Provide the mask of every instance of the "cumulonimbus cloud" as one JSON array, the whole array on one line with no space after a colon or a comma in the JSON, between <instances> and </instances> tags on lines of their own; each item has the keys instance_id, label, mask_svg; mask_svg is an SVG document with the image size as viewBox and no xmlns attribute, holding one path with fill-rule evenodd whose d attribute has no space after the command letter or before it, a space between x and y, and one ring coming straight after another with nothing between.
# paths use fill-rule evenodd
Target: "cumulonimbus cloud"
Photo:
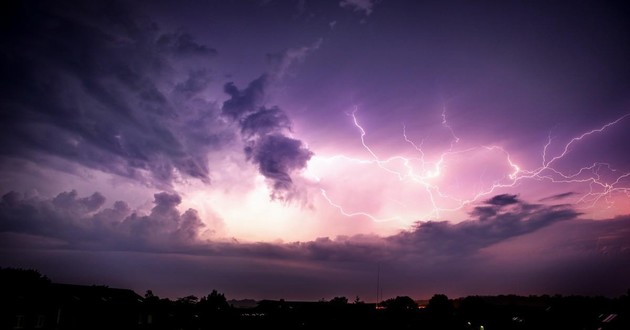
<instances>
[{"instance_id":1,"label":"cumulonimbus cloud","mask_svg":"<svg viewBox=\"0 0 630 330\"><path fill-rule=\"evenodd\" d=\"M548 205L530 204L517 199L510 205L487 204L505 197L495 196L478 207L492 206L497 208L492 216L473 211L469 220L454 224L444 221L436 222L432 221L418 223L415 227L390 236L380 236L364 234L331 238L321 238L306 242L278 243L251 242L235 243L220 237L205 235L207 231L213 231L202 222L194 209L189 209L184 212L177 210L182 198L177 194L162 192L154 195L154 206L147 215L132 209L124 202L118 201L108 208L102 208L106 199L98 192L86 197L79 197L75 191L62 192L52 199L27 198L16 192L5 193L0 202L0 232L33 235L64 241L68 248L84 248L88 246L95 249L110 250L123 249L162 252L181 252L206 255L223 255L290 260L394 260L407 257L422 258L428 260L449 258L454 259L474 255L483 249L519 236L526 235L559 222L576 219L580 214L567 205Z\"/></svg>"},{"instance_id":2,"label":"cumulonimbus cloud","mask_svg":"<svg viewBox=\"0 0 630 330\"><path fill-rule=\"evenodd\" d=\"M291 175L296 172L305 168L308 161L314 153L308 149L302 141L288 136L292 129L292 123L287 114L277 106L266 107L265 100L267 89L274 80L279 79L293 62L303 59L307 53L319 47L321 40L309 47L303 47L299 51L291 50L268 57L273 61L271 72L263 74L249 83L245 88L240 89L231 82L224 85L224 91L231 97L222 104L222 113L232 121L237 123L240 128L242 138L245 144L244 151L247 159L257 166L261 175L270 181L272 190L271 195L272 199L287 201L293 198L295 189Z\"/></svg>"}]
</instances>

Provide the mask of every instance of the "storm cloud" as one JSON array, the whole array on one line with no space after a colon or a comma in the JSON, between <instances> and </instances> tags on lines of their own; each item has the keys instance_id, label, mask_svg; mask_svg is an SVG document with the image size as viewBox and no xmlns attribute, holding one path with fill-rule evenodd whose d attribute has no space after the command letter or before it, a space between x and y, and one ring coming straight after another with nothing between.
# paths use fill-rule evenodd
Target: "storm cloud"
<instances>
[{"instance_id":1,"label":"storm cloud","mask_svg":"<svg viewBox=\"0 0 630 330\"><path fill-rule=\"evenodd\" d=\"M224 84L224 92L230 97L221 104L204 96L203 92L218 81L213 72L214 60L220 53L210 46L196 41L191 34L181 31L165 31L131 7L118 2L97 2L86 4L79 1L68 1L53 5L47 2L25 1L10 7L12 17L2 35L1 71L4 78L1 84L2 107L0 111L2 148L0 156L5 164L16 159L36 162L40 165L75 174L80 170L76 165L128 178L159 189L170 189L174 183L192 178L210 184L210 156L232 145L240 134L244 144L245 156L270 182L273 199L289 199L293 190L292 172L303 169L312 154L301 141L289 136L292 128L288 115L277 106L265 107L267 88L293 64L318 47L322 40L310 45L274 54L270 71L255 79L242 90L230 82ZM237 124L226 126L224 117Z\"/></svg>"},{"instance_id":2,"label":"storm cloud","mask_svg":"<svg viewBox=\"0 0 630 330\"><path fill-rule=\"evenodd\" d=\"M222 113L233 119L238 119L247 114L255 111L264 102L265 90L268 84L269 76L264 74L252 81L251 81L245 89L241 90L235 86L233 82L229 82L224 85L224 92L229 95L230 99L226 100L223 104L222 109Z\"/></svg>"},{"instance_id":3,"label":"storm cloud","mask_svg":"<svg viewBox=\"0 0 630 330\"><path fill-rule=\"evenodd\" d=\"M0 138L2 145L0 156L5 161L12 158L36 160L41 164L72 172L74 167L56 163L67 162L126 177L159 187L167 187L180 177L190 177L209 183L208 153L215 151L232 139L233 133L218 122L219 110L213 103L197 96L214 80L208 68L218 52L209 46L198 43L189 33L163 32L153 23L119 2L97 2L65 1L54 3L39 1L22 1L6 7L11 18L2 32L0 70L3 78L0 84L2 101Z\"/></svg>"},{"instance_id":4,"label":"storm cloud","mask_svg":"<svg viewBox=\"0 0 630 330\"><path fill-rule=\"evenodd\" d=\"M162 192L154 195L154 206L147 215L133 210L124 202L116 201L111 208L100 209L106 200L98 192L86 197L79 197L76 191L63 192L51 199L27 198L14 191L4 195L0 204L0 231L42 236L67 241L68 247L78 248L90 241L94 244L101 244L99 248L104 250L117 249L123 246L131 250L143 250L159 252L187 251L192 254L233 255L287 259L334 260L394 260L408 256L431 259L456 258L474 255L483 249L518 236L526 235L561 221L574 220L580 215L568 205L538 205L515 200L516 207L501 206L492 217L472 211L470 219L455 224L444 221L419 222L415 227L390 236L365 235L341 236L333 238L324 237L307 242L293 242L281 244L257 242L231 243L218 236L208 241L209 235L201 235L212 230L203 223L194 209L189 209L184 212L177 210L182 200L178 194ZM279 175L280 170L276 170L268 176ZM289 179L279 178L279 182Z\"/></svg>"},{"instance_id":5,"label":"storm cloud","mask_svg":"<svg viewBox=\"0 0 630 330\"><path fill-rule=\"evenodd\" d=\"M147 213L131 209L125 202L119 201L107 208L96 207L103 204L99 192L83 198L70 190L50 199L26 197L14 192L5 194L0 202L0 255L11 264L26 262L47 269L30 251L42 250L49 260L68 262L67 258L86 258L86 253L96 253L102 257L82 261L103 268L109 258L103 256L111 254L114 260L134 260L147 266L133 271L145 274L140 283L130 278L127 286L138 288L150 284L152 289L169 293L168 282L182 280L179 271L170 275L159 271L158 281L147 274L156 265L181 269L195 268L197 276L186 281L201 292L208 289L200 279L213 278L231 292L239 292L243 286L264 294L266 298L283 295L287 298L296 298L309 290L291 293L281 286L267 292L259 286L267 280L256 280L293 274L293 278L335 294L343 294L350 288L363 295L372 291L355 286L374 275L376 264L382 264L385 271L381 276L389 293L430 295L439 288L448 294L490 289L505 290L540 288L537 276L521 269L536 269L546 273L549 281L561 281L572 273L579 272L585 275L568 282L557 282L554 288L566 288L567 292L580 292L580 284L615 294L620 286L602 280L611 275L605 271L614 267L618 278L630 272L627 266L629 246L628 217L597 221L578 219L579 214L569 206L532 204L516 199L516 203L500 206L495 216L482 218L472 213L469 219L459 223L437 222L421 222L411 229L389 236L366 234L320 238L303 242L243 242L206 234L213 230L202 222L194 209L179 211L181 196L170 193L154 194L154 207ZM126 273L135 266L113 263L107 267ZM503 283L507 275L520 283L518 287ZM53 275L71 276L58 269ZM505 256L504 250L512 251L507 262ZM250 276L244 278L244 268ZM149 284L143 278L151 278Z\"/></svg>"},{"instance_id":6,"label":"storm cloud","mask_svg":"<svg viewBox=\"0 0 630 330\"><path fill-rule=\"evenodd\" d=\"M289 118L283 110L276 106L268 108L264 106L265 93L270 77L267 73L249 83L247 87L241 90L232 83L228 83L224 86L224 90L230 97L222 105L222 113L237 123L240 128L242 138L245 144L244 152L248 160L257 166L261 174L270 181L272 190L270 197L275 200L287 201L292 199L295 194L291 174L305 168L309 159L313 156L313 152L307 149L302 141L286 136L291 132L292 124Z\"/></svg>"},{"instance_id":7,"label":"storm cloud","mask_svg":"<svg viewBox=\"0 0 630 330\"><path fill-rule=\"evenodd\" d=\"M152 251L176 251L179 247L191 245L200 240L199 236L203 233L206 226L199 217L196 210L189 209L182 213L177 208L182 199L178 194L162 192L154 195L154 206L147 215L130 208L128 204L122 201L116 201L111 208L102 208L106 199L98 192L86 197L79 197L75 190L67 192L63 192L51 199L43 199L35 197L25 197L16 192L5 193L0 204L0 231L6 233L22 234L54 240L61 246L72 249L119 250Z\"/></svg>"},{"instance_id":8,"label":"storm cloud","mask_svg":"<svg viewBox=\"0 0 630 330\"><path fill-rule=\"evenodd\" d=\"M628 102L630 38L627 5L600 1L574 3L538 2L466 3L354 0L320 1L141 1L7 0L0 7L0 266L31 267L67 283L116 285L170 295L207 294L210 285L242 298L318 299L333 295L372 297L378 266L386 296L409 295L420 298L439 290L447 294L616 294L625 292L630 273L629 158L622 141L630 141Z\"/></svg>"},{"instance_id":9,"label":"storm cloud","mask_svg":"<svg viewBox=\"0 0 630 330\"><path fill-rule=\"evenodd\" d=\"M389 238L393 241L408 246L413 246L420 251L434 251L441 254L454 255L475 253L481 249L514 237L527 234L551 225L557 222L576 219L580 214L569 205L553 205L531 204L517 199L515 195L497 195L487 200L481 205L476 206L470 214L470 219L455 224L444 221L437 221L419 222L413 230Z\"/></svg>"}]
</instances>

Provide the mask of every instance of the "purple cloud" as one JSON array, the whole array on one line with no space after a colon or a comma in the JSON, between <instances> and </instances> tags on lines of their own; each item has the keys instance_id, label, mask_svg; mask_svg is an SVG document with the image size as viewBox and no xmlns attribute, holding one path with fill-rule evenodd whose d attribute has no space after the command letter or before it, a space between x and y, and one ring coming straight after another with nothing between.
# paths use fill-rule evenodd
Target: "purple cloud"
<instances>
[{"instance_id":1,"label":"purple cloud","mask_svg":"<svg viewBox=\"0 0 630 330\"><path fill-rule=\"evenodd\" d=\"M497 195L486 201L485 203L488 204L501 207L506 205L515 204L519 202L516 195L504 194L500 194L502 195Z\"/></svg>"},{"instance_id":2,"label":"purple cloud","mask_svg":"<svg viewBox=\"0 0 630 330\"><path fill-rule=\"evenodd\" d=\"M196 210L190 209L182 213L177 208L182 198L176 194L162 192L154 195L154 206L148 215L140 215L138 211L133 211L124 201L116 201L111 208L101 209L106 199L98 192L88 197L79 198L75 190L68 192L63 192L51 199L25 198L14 192L3 195L0 205L0 231L45 237L62 241L67 248L76 249L85 248L99 250L140 250L159 251L172 249L197 243L205 225L199 217Z\"/></svg>"},{"instance_id":3,"label":"purple cloud","mask_svg":"<svg viewBox=\"0 0 630 330\"><path fill-rule=\"evenodd\" d=\"M226 100L223 104L222 109L222 113L234 120L238 119L247 114L256 111L257 108L263 104L265 92L269 79L268 75L264 74L250 83L245 89L240 90L235 86L233 82L226 83L224 87L224 92L230 95L230 99Z\"/></svg>"},{"instance_id":4,"label":"purple cloud","mask_svg":"<svg viewBox=\"0 0 630 330\"><path fill-rule=\"evenodd\" d=\"M299 140L286 136L284 132L290 132L292 124L285 112L276 106L269 108L264 106L265 93L270 79L267 73L254 80L243 90L239 90L233 83L227 83L224 87L224 91L231 97L223 103L222 113L238 123L245 146L244 151L248 160L257 165L260 173L272 183L271 199L287 201L293 198L293 182L291 178L291 173L305 168L313 153Z\"/></svg>"},{"instance_id":5,"label":"purple cloud","mask_svg":"<svg viewBox=\"0 0 630 330\"><path fill-rule=\"evenodd\" d=\"M390 239L408 246L414 246L420 251L434 251L450 255L473 254L481 249L517 236L524 235L561 221L576 219L581 214L568 205L557 205L547 206L527 203L519 200L513 195L498 195L486 201L487 205L475 207L471 214L471 219L455 224L444 221L436 222L432 221L418 223L415 229L392 237Z\"/></svg>"},{"instance_id":6,"label":"purple cloud","mask_svg":"<svg viewBox=\"0 0 630 330\"><path fill-rule=\"evenodd\" d=\"M0 44L0 167L3 177L0 204L0 260L7 265L36 267L63 281L110 278L105 284L151 285L180 294L215 283L247 295L254 293L319 299L321 294L372 296L378 263L387 294L407 295L445 287L453 293L619 293L630 276L628 198L630 162L622 141L628 141L628 38L625 6L608 2L589 2L566 6L548 2L450 5L443 2L348 0L329 2L196 2L142 1L138 2L61 0L55 2L23 0L4 7ZM431 214L439 218L410 226L410 222ZM265 179L272 202L265 197L259 178ZM146 195L154 197L148 207L140 204ZM356 109L357 118L346 116Z\"/></svg>"},{"instance_id":7,"label":"purple cloud","mask_svg":"<svg viewBox=\"0 0 630 330\"><path fill-rule=\"evenodd\" d=\"M602 280L611 274L604 274L614 262L618 274L629 274L630 269L618 266L627 264L630 233L627 229L629 217L597 221L576 219L580 214L567 205L537 205L518 200L513 204L501 206L495 217L483 218L472 215L468 220L455 224L444 222L424 222L409 230L388 236L366 235L341 236L334 238L323 237L311 241L282 243L229 241L220 238L208 240L199 236L206 229L193 208L182 213L177 210L182 197L169 193L155 193L155 205L148 215L140 215L123 202L116 202L111 208L88 210L83 204L94 197L80 197L71 191L48 200L23 197L15 193L6 194L0 203L0 254L11 264L20 263L15 257L37 264L31 253L25 251L7 258L7 252L32 249L46 251L50 257L63 263L66 257L85 250L101 253L125 253L124 260L137 259L137 263L158 264L178 269L177 275L162 274L150 280L153 289L169 291L169 282L188 276L178 270L194 268L197 274L207 274L201 264L212 265L215 272L221 268L221 275L210 272L207 278L214 278L229 290L241 292L237 287L247 286L249 295L258 292L268 298L291 293L273 285L274 290L254 289L258 279L268 279L290 273L292 278L335 295L343 294L350 288L364 296L372 291L360 287L367 284L360 278L373 278L376 263L382 264L385 271L381 276L390 293L431 295L430 287L451 294L463 294L475 288L479 290L509 290L502 282L505 275L521 282L523 291L541 289L537 273L547 272L548 287L577 292L578 285L589 285L581 289L615 291L619 287ZM583 262L578 266L589 275L567 282L556 282L578 269L577 259ZM146 285L146 273L141 279L131 280L127 285L134 288ZM289 285L296 290L293 295L314 294L296 283ZM198 279L190 279L190 288L205 289ZM115 264L109 266L126 273L131 265ZM251 265L249 280L242 275L244 265ZM88 262L94 264L106 262L107 258L98 258ZM504 261L506 251L510 251L509 262ZM463 278L455 276L463 272L470 275ZM63 271L56 269L56 275L65 276ZM172 258L173 253L185 257ZM480 282L482 278L495 283Z\"/></svg>"},{"instance_id":8,"label":"purple cloud","mask_svg":"<svg viewBox=\"0 0 630 330\"><path fill-rule=\"evenodd\" d=\"M53 199L45 200L24 198L13 192L4 195L0 207L0 232L17 232L65 240L70 248L84 246L87 237L101 244L100 249L115 249L121 246L131 249L162 251L188 251L195 254L239 255L286 259L339 260L393 260L406 256L423 256L427 258L458 258L464 255L474 255L482 249L518 236L529 234L558 222L576 219L579 214L569 206L563 205L548 206L531 204L516 200L517 207L500 206L498 212L490 217L472 212L469 220L454 224L447 222L420 222L412 229L386 237L371 235L341 236L334 239L322 238L313 241L281 244L263 243L225 243L220 240L210 242L200 238L204 225L193 208L181 213L177 208L181 202L180 195L163 192L154 195L154 206L148 215L140 215L123 202L117 201L113 207L100 210L105 199L98 193L80 199L75 191L61 193ZM280 183L291 178L281 176L287 169L275 169L276 164L271 161L268 175ZM280 151L284 147L273 146ZM293 154L288 159L296 159Z\"/></svg>"},{"instance_id":9,"label":"purple cloud","mask_svg":"<svg viewBox=\"0 0 630 330\"><path fill-rule=\"evenodd\" d=\"M289 198L285 193L291 190L292 180L290 174L291 172L305 168L308 161L311 157L314 154L306 148L300 140L293 139L279 134L269 134L255 141L250 142L245 151L248 159L258 165L260 173L273 182L273 190L272 197L282 200Z\"/></svg>"},{"instance_id":10,"label":"purple cloud","mask_svg":"<svg viewBox=\"0 0 630 330\"><path fill-rule=\"evenodd\" d=\"M156 186L168 187L179 175L209 182L208 154L228 143L233 134L221 124L219 110L211 103L195 96L214 80L207 70L199 69L198 63L211 61L217 54L216 50L195 41L190 34L162 32L154 25L142 23L134 10L116 2L89 3L69 1L57 4L26 2L12 9L12 34L7 34L1 67L4 78L2 84L2 147L1 158L44 159L38 163L72 172L74 167L54 164L61 160L137 180Z\"/></svg>"},{"instance_id":11,"label":"purple cloud","mask_svg":"<svg viewBox=\"0 0 630 330\"><path fill-rule=\"evenodd\" d=\"M282 110L277 107L273 107L268 109L261 107L258 111L250 114L241 120L240 124L241 128L241 132L247 140L260 138L273 133L279 133L286 130L291 131L291 122L287 115Z\"/></svg>"}]
</instances>

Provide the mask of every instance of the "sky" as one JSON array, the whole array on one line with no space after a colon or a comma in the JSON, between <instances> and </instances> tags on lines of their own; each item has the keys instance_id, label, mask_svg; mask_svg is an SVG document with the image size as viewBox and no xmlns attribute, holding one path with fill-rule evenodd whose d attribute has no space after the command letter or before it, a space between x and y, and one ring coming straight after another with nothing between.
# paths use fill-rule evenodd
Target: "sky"
<instances>
[{"instance_id":1,"label":"sky","mask_svg":"<svg viewBox=\"0 0 630 330\"><path fill-rule=\"evenodd\" d=\"M231 299L327 300L339 296L371 302L403 295L425 300L438 293L454 298L469 295L544 294L621 296L630 288L630 52L630 7L615 1L410 1L403 0L93 1L14 1L2 2L0 66L0 266L36 269L56 282L129 288L141 294L149 290L161 297L205 296L215 289Z\"/></svg>"}]
</instances>

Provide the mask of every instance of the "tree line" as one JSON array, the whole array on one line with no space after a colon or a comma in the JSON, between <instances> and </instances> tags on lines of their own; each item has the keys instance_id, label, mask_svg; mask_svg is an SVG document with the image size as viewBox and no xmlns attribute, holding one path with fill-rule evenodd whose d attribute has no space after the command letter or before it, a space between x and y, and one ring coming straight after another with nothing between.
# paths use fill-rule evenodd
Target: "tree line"
<instances>
[{"instance_id":1,"label":"tree line","mask_svg":"<svg viewBox=\"0 0 630 330\"><path fill-rule=\"evenodd\" d=\"M72 296L86 295L84 300L74 308L75 313L101 317L97 310L121 316L117 323L102 323L103 330L115 324L130 329L224 329L238 327L272 327L276 329L303 329L375 327L398 329L414 328L435 329L630 329L630 291L616 298L581 296L544 295L536 296L501 295L491 296L468 296L453 299L444 294L434 294L425 305L419 305L417 301L408 296L398 296L374 303L365 303L357 296L351 301L345 296L336 296L329 300L310 301L260 300L246 307L233 305L222 293L215 289L201 297L190 295L175 299L161 298L149 289L141 296L128 290L112 289L104 285L80 288L72 287ZM28 300L54 301L59 306L70 306L68 300L56 300L50 297L42 298L54 283L46 276L33 269L0 268L0 289L3 305L12 307L15 315L3 315L3 325L16 326L10 318L28 313L14 306L28 308L35 306L41 309L42 302L28 303ZM55 325L55 329L75 329L71 325L89 321L77 316L73 321ZM90 295L100 295L97 299L89 300ZM99 328L92 324L91 329Z\"/></svg>"}]
</instances>

